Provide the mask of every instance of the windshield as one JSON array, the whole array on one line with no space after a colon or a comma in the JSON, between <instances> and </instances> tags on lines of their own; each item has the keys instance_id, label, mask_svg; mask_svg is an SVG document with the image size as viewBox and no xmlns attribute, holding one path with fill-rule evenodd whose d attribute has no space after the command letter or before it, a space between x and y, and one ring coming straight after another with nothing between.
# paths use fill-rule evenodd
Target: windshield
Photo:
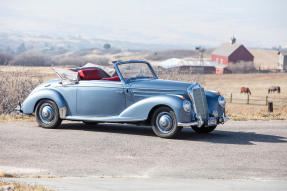
<instances>
[{"instance_id":1,"label":"windshield","mask_svg":"<svg viewBox=\"0 0 287 191\"><path fill-rule=\"evenodd\" d=\"M126 63L118 65L118 70L119 68L120 72L125 80L131 80L141 78L156 78L156 77L151 69L148 64L144 63Z\"/></svg>"}]
</instances>

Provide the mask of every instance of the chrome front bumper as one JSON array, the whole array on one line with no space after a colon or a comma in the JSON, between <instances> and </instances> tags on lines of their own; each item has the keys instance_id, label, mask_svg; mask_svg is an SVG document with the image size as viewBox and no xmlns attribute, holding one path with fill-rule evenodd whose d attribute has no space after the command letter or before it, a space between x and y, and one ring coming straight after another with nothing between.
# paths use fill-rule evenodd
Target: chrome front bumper
<instances>
[{"instance_id":1,"label":"chrome front bumper","mask_svg":"<svg viewBox=\"0 0 287 191\"><path fill-rule=\"evenodd\" d=\"M211 126L219 124L224 124L227 120L228 122L228 117L224 116L222 117L218 117L214 118L216 117L209 118L206 126ZM193 126L197 126L199 127L203 126L204 122L205 121L199 120L198 121L190 122L182 123L178 122L178 126L187 127ZM216 123L214 123L214 120L216 120Z\"/></svg>"}]
</instances>

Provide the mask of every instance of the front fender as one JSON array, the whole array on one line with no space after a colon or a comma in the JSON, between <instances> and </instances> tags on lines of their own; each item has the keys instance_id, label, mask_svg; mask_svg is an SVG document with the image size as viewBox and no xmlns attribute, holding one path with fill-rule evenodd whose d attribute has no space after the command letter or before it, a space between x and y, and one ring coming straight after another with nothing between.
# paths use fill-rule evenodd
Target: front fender
<instances>
[{"instance_id":1,"label":"front fender","mask_svg":"<svg viewBox=\"0 0 287 191\"><path fill-rule=\"evenodd\" d=\"M66 108L68 112L68 107L66 102L62 95L60 93L53 89L43 89L36 92L34 92L27 97L23 103L21 109L24 114L31 114L34 112L36 105L39 100L45 99L49 99L54 101L57 105L59 109L62 108L66 107Z\"/></svg>"},{"instance_id":2,"label":"front fender","mask_svg":"<svg viewBox=\"0 0 287 191\"><path fill-rule=\"evenodd\" d=\"M209 91L205 91L206 97L207 98L208 110L209 114L213 114L214 112L217 113L218 116L223 116L225 113L225 108L223 108L220 106L219 106L218 102L218 98L219 96L217 92Z\"/></svg>"},{"instance_id":3,"label":"front fender","mask_svg":"<svg viewBox=\"0 0 287 191\"><path fill-rule=\"evenodd\" d=\"M130 106L123 111L120 115L120 117L136 118L140 120L144 120L148 119L149 114L152 109L157 106L161 105L165 105L171 108L175 113L178 122L183 122L190 121L190 116L191 116L190 112L184 112L183 109L183 99L176 96L168 95L162 95L158 96L155 96L146 98L139 101Z\"/></svg>"}]
</instances>

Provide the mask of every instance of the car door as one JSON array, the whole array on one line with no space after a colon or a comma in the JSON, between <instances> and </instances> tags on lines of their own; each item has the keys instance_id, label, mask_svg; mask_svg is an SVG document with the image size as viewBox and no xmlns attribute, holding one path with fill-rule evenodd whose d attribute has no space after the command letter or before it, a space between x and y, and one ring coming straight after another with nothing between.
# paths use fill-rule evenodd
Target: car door
<instances>
[{"instance_id":1,"label":"car door","mask_svg":"<svg viewBox=\"0 0 287 191\"><path fill-rule=\"evenodd\" d=\"M113 116L117 116L125 109L126 105L125 93L123 83L114 81L96 80L92 80L90 81L79 81L77 89L77 115L82 116L105 117Z\"/></svg>"}]
</instances>

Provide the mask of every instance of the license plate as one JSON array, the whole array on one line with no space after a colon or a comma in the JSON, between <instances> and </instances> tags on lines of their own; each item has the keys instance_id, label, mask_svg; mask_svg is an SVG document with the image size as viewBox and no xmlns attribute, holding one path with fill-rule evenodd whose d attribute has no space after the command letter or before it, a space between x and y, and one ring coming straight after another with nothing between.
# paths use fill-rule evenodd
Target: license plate
<instances>
[{"instance_id":1,"label":"license plate","mask_svg":"<svg viewBox=\"0 0 287 191\"><path fill-rule=\"evenodd\" d=\"M208 126L218 125L217 124L217 119L215 118L209 118L208 121Z\"/></svg>"}]
</instances>

